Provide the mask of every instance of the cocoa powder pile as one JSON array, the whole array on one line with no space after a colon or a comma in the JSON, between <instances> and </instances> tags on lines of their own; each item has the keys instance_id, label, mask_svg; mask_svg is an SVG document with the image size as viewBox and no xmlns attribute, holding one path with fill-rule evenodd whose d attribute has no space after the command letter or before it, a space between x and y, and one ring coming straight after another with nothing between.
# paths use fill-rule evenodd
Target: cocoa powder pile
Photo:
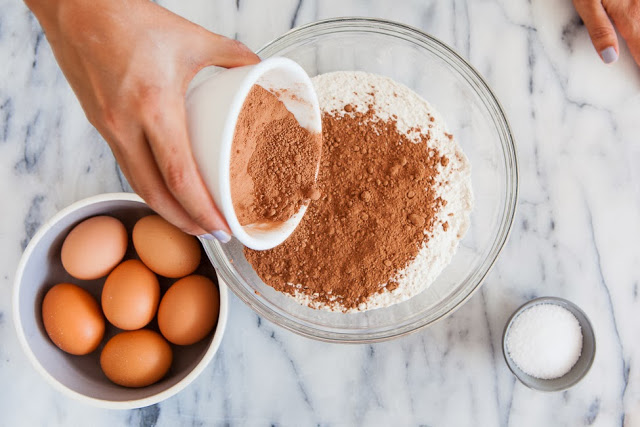
<instances>
[{"instance_id":1,"label":"cocoa powder pile","mask_svg":"<svg viewBox=\"0 0 640 427\"><path fill-rule=\"evenodd\" d=\"M231 193L234 209L241 225L270 223L276 224L287 220L299 210L308 200L320 196L315 188L316 172L322 149L321 134L311 132L300 126L294 116L275 95L258 85L253 85L244 103L236 125L230 163L230 175Z\"/></svg>"},{"instance_id":2,"label":"cocoa powder pile","mask_svg":"<svg viewBox=\"0 0 640 427\"><path fill-rule=\"evenodd\" d=\"M447 202L437 197L433 189L439 163L445 164L448 160L434 149L427 147L428 136L423 136L416 144L397 131L395 120L383 121L378 119L371 105L367 113L357 113L351 105L345 105L345 116L336 112L323 114L323 156L318 179L318 188L322 196L310 206L300 225L289 239L274 249L266 251L245 250L245 255L263 281L277 290L294 295L296 290L309 296L313 301L339 307L345 310L355 308L375 293L395 289L398 285L390 279L415 258L428 233L434 227L437 211Z\"/></svg>"}]
</instances>

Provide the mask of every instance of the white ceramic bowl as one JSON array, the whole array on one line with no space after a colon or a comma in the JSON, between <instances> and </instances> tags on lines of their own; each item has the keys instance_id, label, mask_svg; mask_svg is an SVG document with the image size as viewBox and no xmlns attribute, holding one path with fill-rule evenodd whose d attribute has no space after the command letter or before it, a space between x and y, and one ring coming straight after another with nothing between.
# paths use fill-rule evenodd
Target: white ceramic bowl
<instances>
[{"instance_id":1,"label":"white ceramic bowl","mask_svg":"<svg viewBox=\"0 0 640 427\"><path fill-rule=\"evenodd\" d=\"M237 218L232 202L229 170L232 144L237 120L245 100L252 86L258 84L268 90L279 93L278 97L299 122L301 126L314 133L321 131L321 118L317 98L310 79L302 67L292 60L285 58L271 58L254 65L221 70L204 69L193 81L186 96L187 121L192 149L197 164L204 181L214 201L227 221L232 233L243 245L256 250L270 249L282 243L295 229L301 220L306 210L306 204L291 218L281 226L265 228L255 224L241 226Z\"/></svg>"},{"instance_id":2,"label":"white ceramic bowl","mask_svg":"<svg viewBox=\"0 0 640 427\"><path fill-rule=\"evenodd\" d=\"M99 362L99 356L105 341L119 330L106 322L105 338L99 348L87 356L76 356L68 354L56 347L49 338L42 323L41 304L46 291L56 283L67 282L77 284L90 292L98 301L104 279L81 281L73 278L63 269L60 259L60 250L64 239L70 230L81 221L92 216L106 214L120 219L128 230L130 239L132 227L138 219L154 212L137 195L129 193L115 193L95 196L77 202L59 212L39 229L26 248L19 263L14 285L13 304L14 323L21 346L34 367L47 381L64 394L95 406L118 409L127 409L147 406L161 401L175 394L184 388L198 376L212 359L221 342L227 321L228 305L227 286L218 280L220 295L220 313L215 331L207 338L191 346L172 346L174 358L170 371L161 381L144 388L127 388L114 384L102 373ZM215 272L204 257L199 273L215 278ZM159 278L163 291L173 282L169 279ZM131 239L126 257L133 257Z\"/></svg>"}]
</instances>

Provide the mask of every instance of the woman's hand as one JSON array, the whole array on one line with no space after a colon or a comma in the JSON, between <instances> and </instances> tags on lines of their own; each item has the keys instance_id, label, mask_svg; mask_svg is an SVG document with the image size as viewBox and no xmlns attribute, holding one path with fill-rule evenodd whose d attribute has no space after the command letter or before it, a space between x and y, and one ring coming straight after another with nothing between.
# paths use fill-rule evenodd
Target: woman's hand
<instances>
[{"instance_id":1,"label":"woman's hand","mask_svg":"<svg viewBox=\"0 0 640 427\"><path fill-rule=\"evenodd\" d=\"M573 0L574 6L585 23L594 46L602 59L606 63L611 63L617 61L619 53L618 41L614 25L626 41L637 64L640 65L640 0Z\"/></svg>"},{"instance_id":2,"label":"woman's hand","mask_svg":"<svg viewBox=\"0 0 640 427\"><path fill-rule=\"evenodd\" d=\"M156 211L169 221L188 233L226 241L230 240L230 229L215 205L199 173L192 153L187 130L184 99L187 86L197 71L206 66L235 67L259 62L259 58L241 43L212 33L147 0L26 0L27 4L39 19L61 68L79 100L89 120L104 137L133 189Z\"/></svg>"}]
</instances>

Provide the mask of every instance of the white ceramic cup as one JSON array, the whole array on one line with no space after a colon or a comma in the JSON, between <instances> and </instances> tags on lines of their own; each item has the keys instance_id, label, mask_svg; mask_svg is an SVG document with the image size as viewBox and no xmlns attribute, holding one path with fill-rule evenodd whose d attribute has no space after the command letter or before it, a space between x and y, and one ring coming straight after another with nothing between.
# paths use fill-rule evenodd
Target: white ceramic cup
<instances>
[{"instance_id":1,"label":"white ceramic cup","mask_svg":"<svg viewBox=\"0 0 640 427\"><path fill-rule=\"evenodd\" d=\"M317 133L321 132L321 118L317 97L310 79L304 70L295 62L286 58L269 58L255 65L222 70L212 68L201 71L191 84L186 97L187 122L194 156L203 179L214 201L227 221L233 235L243 244L251 249L260 250L270 249L282 243L297 227L306 210L306 204L293 216L279 227L266 227L256 224L240 225L232 203L230 180L230 161L233 138L238 117L244 102L252 86L257 84L277 95L284 105L295 117L300 125L311 132Z\"/></svg>"}]
</instances>

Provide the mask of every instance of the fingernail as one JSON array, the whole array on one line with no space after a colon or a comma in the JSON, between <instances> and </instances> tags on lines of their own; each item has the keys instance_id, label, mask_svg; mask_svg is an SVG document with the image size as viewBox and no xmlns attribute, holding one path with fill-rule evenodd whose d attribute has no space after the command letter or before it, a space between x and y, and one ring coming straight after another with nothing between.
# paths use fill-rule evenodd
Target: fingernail
<instances>
[{"instance_id":1,"label":"fingernail","mask_svg":"<svg viewBox=\"0 0 640 427\"><path fill-rule=\"evenodd\" d=\"M221 230L215 230L217 231L213 231L209 234L205 234L198 236L206 240L212 240L216 239L222 243L226 243L230 241L231 240L231 236L227 233Z\"/></svg>"},{"instance_id":2,"label":"fingernail","mask_svg":"<svg viewBox=\"0 0 640 427\"><path fill-rule=\"evenodd\" d=\"M601 57L605 64L609 64L615 62L618 58L618 54L613 46L609 46L601 51L600 53Z\"/></svg>"}]
</instances>

